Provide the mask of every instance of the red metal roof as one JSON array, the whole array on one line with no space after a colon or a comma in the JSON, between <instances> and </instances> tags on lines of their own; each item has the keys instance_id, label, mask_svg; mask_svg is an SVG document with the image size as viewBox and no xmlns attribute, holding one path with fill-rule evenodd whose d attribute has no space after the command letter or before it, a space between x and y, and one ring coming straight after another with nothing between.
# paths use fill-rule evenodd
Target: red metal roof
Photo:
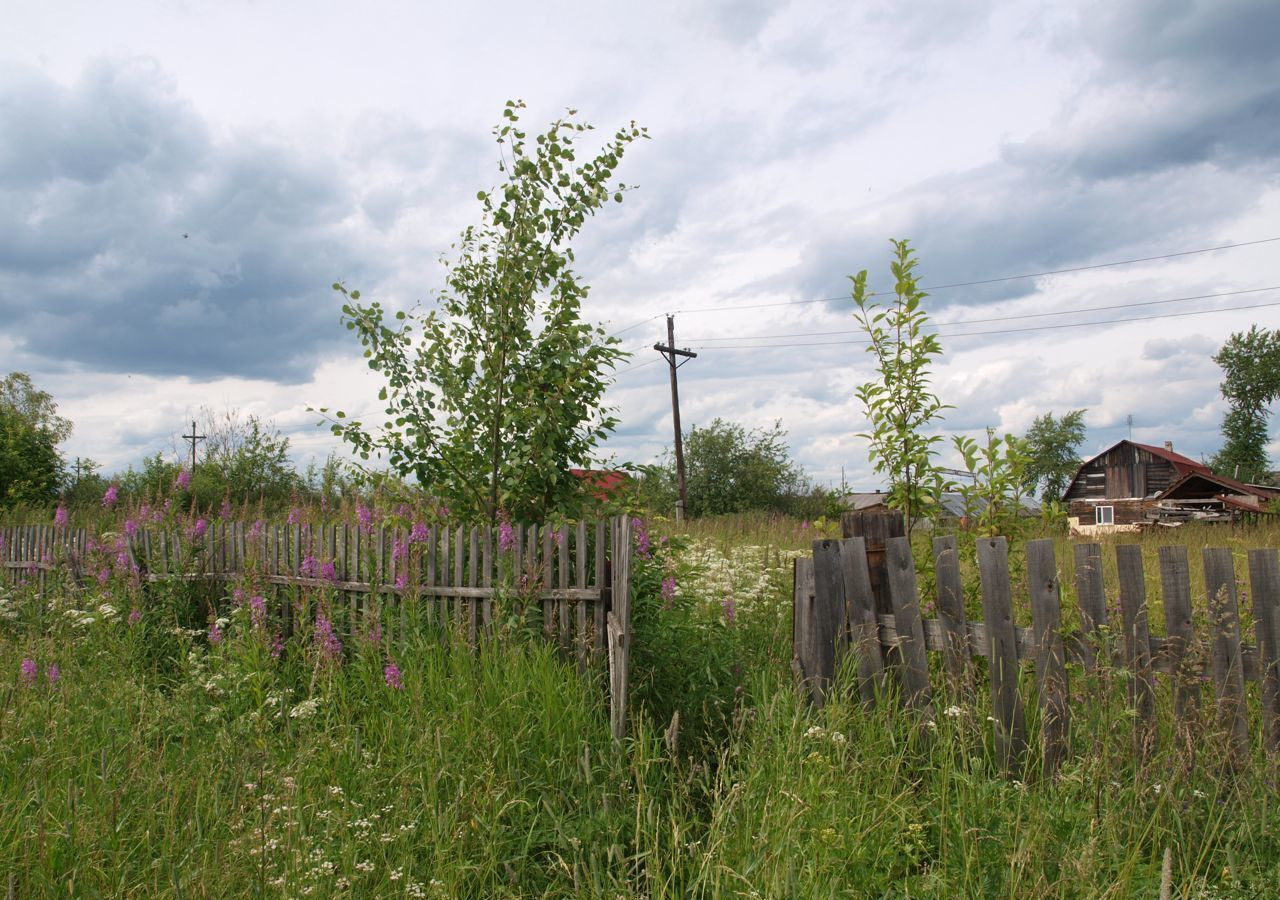
<instances>
[{"instance_id":1,"label":"red metal roof","mask_svg":"<svg viewBox=\"0 0 1280 900\"><path fill-rule=\"evenodd\" d=\"M1210 468L1202 463L1163 447L1142 444L1129 441L1122 441L1121 443L1127 442L1167 461L1174 465L1180 475L1185 475L1190 473L1211 474Z\"/></svg>"}]
</instances>

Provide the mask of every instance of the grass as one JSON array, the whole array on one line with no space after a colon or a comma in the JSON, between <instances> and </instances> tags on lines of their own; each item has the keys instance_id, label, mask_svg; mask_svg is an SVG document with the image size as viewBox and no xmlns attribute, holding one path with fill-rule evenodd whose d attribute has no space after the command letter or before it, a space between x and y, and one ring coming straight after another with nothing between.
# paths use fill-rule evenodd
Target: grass
<instances>
[{"instance_id":1,"label":"grass","mask_svg":"<svg viewBox=\"0 0 1280 900\"><path fill-rule=\"evenodd\" d=\"M1155 754L1141 766L1134 759L1123 672L1072 673L1072 753L1057 781L1037 779L1034 764L1016 780L996 770L983 690L966 699L941 694L933 728L895 710L890 696L872 710L839 690L821 712L801 700L790 676L790 559L831 528L821 523L739 519L654 527L670 539L636 568L633 729L625 743L610 740L601 672L582 673L541 641L506 632L472 653L454 636L414 617L395 641L346 636L342 661L326 661L307 632L297 635L276 659L266 631L239 608L212 645L191 591L137 595L117 579L83 592L67 587L42 600L28 589L5 589L0 604L0 864L13 896L317 897L752 897L1158 896L1164 850L1171 850L1173 897L1271 897L1280 875L1276 763L1257 749L1234 777L1221 767L1210 721L1189 741L1172 731L1165 684L1158 699L1164 729ZM1275 547L1275 535L1235 535L1215 530L1182 541ZM1029 672L1024 685L1035 745L1034 687ZM403 689L389 685L384 668L392 661L402 670ZM21 674L27 658L38 664L34 685ZM673 600L661 596L667 576L680 585Z\"/></svg>"}]
</instances>

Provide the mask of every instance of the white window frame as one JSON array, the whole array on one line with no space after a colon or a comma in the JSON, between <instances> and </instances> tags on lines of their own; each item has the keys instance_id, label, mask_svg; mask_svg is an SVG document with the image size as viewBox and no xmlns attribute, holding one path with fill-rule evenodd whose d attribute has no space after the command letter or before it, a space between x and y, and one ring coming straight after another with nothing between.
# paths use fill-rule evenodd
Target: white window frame
<instances>
[{"instance_id":1,"label":"white window frame","mask_svg":"<svg viewBox=\"0 0 1280 900\"><path fill-rule=\"evenodd\" d=\"M1095 507L1095 525L1100 526L1114 526L1114 505L1099 505Z\"/></svg>"}]
</instances>

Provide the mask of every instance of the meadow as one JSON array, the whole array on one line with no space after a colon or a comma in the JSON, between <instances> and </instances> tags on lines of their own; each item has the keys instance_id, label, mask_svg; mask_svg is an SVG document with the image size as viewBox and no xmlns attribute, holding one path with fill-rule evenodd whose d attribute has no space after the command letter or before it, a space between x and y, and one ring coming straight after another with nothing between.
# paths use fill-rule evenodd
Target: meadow
<instances>
[{"instance_id":1,"label":"meadow","mask_svg":"<svg viewBox=\"0 0 1280 900\"><path fill-rule=\"evenodd\" d=\"M1074 710L1071 753L1054 781L1005 776L996 766L983 694L947 698L931 728L896 709L891 695L869 711L845 688L816 712L797 690L791 670L791 560L835 526L765 516L673 523L651 519L633 577L632 707L628 739L611 739L603 679L519 626L501 627L474 652L448 624L414 615L401 635L326 633L314 623L281 641L255 597L215 597L224 617L202 618L209 600L192 581L142 586L115 568L81 586L68 578L41 597L32 585L0 587L0 866L9 896L312 897L1156 897L1165 881L1174 897L1271 897L1280 883L1280 818L1276 762L1255 745L1242 771L1222 768L1208 721L1203 741L1162 740L1153 759L1136 762L1123 672L1070 673L1090 701ZM1151 554L1161 540L1198 546L1276 547L1278 531L1183 530L1142 539Z\"/></svg>"}]
</instances>

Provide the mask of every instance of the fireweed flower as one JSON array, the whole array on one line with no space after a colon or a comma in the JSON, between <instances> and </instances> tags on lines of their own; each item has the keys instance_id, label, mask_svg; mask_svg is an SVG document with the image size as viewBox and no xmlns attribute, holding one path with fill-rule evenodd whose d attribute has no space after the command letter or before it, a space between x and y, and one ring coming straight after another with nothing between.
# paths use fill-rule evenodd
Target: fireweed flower
<instances>
[{"instance_id":1,"label":"fireweed flower","mask_svg":"<svg viewBox=\"0 0 1280 900\"><path fill-rule=\"evenodd\" d=\"M68 525L69 517L65 506L61 502L55 511L54 523L56 527L65 527Z\"/></svg>"},{"instance_id":2,"label":"fireweed flower","mask_svg":"<svg viewBox=\"0 0 1280 900\"><path fill-rule=\"evenodd\" d=\"M135 607L130 612L127 620L129 625L136 625L141 621L142 615L139 609Z\"/></svg>"},{"instance_id":3,"label":"fireweed flower","mask_svg":"<svg viewBox=\"0 0 1280 900\"><path fill-rule=\"evenodd\" d=\"M727 594L722 601L722 610L726 624L733 625L736 618L736 607L733 598Z\"/></svg>"},{"instance_id":4,"label":"fireweed flower","mask_svg":"<svg viewBox=\"0 0 1280 900\"><path fill-rule=\"evenodd\" d=\"M424 521L416 521L413 526L410 535L410 541L414 543L419 543L426 542L429 538L427 526Z\"/></svg>"},{"instance_id":5,"label":"fireweed flower","mask_svg":"<svg viewBox=\"0 0 1280 900\"><path fill-rule=\"evenodd\" d=\"M266 614L266 606L264 597L255 594L249 601L252 623L256 626L260 626L265 622Z\"/></svg>"},{"instance_id":6,"label":"fireweed flower","mask_svg":"<svg viewBox=\"0 0 1280 900\"><path fill-rule=\"evenodd\" d=\"M224 498L220 507L220 517L225 520L231 518L232 514L232 507L229 498Z\"/></svg>"},{"instance_id":7,"label":"fireweed flower","mask_svg":"<svg viewBox=\"0 0 1280 900\"><path fill-rule=\"evenodd\" d=\"M402 591L406 589L408 585L408 575L402 572L397 577L395 581L395 586L397 589Z\"/></svg>"},{"instance_id":8,"label":"fireweed flower","mask_svg":"<svg viewBox=\"0 0 1280 900\"><path fill-rule=\"evenodd\" d=\"M675 576L666 576L661 583L661 595L666 604L670 604L675 598L677 587Z\"/></svg>"},{"instance_id":9,"label":"fireweed flower","mask_svg":"<svg viewBox=\"0 0 1280 900\"><path fill-rule=\"evenodd\" d=\"M372 532L374 515L373 510L362 503L357 503L357 516L360 530L367 534Z\"/></svg>"},{"instance_id":10,"label":"fireweed flower","mask_svg":"<svg viewBox=\"0 0 1280 900\"><path fill-rule=\"evenodd\" d=\"M101 586L105 586L108 582L110 575L109 569L104 567L99 570L96 575L96 579Z\"/></svg>"},{"instance_id":11,"label":"fireweed flower","mask_svg":"<svg viewBox=\"0 0 1280 900\"><path fill-rule=\"evenodd\" d=\"M197 540L205 536L208 526L208 522L202 518L196 521L188 530L188 536L191 541Z\"/></svg>"},{"instance_id":12,"label":"fireweed flower","mask_svg":"<svg viewBox=\"0 0 1280 900\"><path fill-rule=\"evenodd\" d=\"M651 545L649 536L643 520L637 517L632 519L632 524L634 532L634 545L637 555L647 560L651 554Z\"/></svg>"},{"instance_id":13,"label":"fireweed flower","mask_svg":"<svg viewBox=\"0 0 1280 900\"><path fill-rule=\"evenodd\" d=\"M248 538L255 539L260 537L263 535L265 528L265 524L262 519L257 519L251 526L248 533Z\"/></svg>"},{"instance_id":14,"label":"fireweed flower","mask_svg":"<svg viewBox=\"0 0 1280 900\"><path fill-rule=\"evenodd\" d=\"M300 509L296 506L290 509L287 519L287 524L297 524L301 522L302 514Z\"/></svg>"},{"instance_id":15,"label":"fireweed flower","mask_svg":"<svg viewBox=\"0 0 1280 900\"><path fill-rule=\"evenodd\" d=\"M393 662L389 662L384 669L384 678L388 686L396 690L403 690L402 670Z\"/></svg>"},{"instance_id":16,"label":"fireweed flower","mask_svg":"<svg viewBox=\"0 0 1280 900\"><path fill-rule=\"evenodd\" d=\"M406 559L408 555L408 542L403 538L398 538L393 545L392 556L393 562Z\"/></svg>"},{"instance_id":17,"label":"fireweed flower","mask_svg":"<svg viewBox=\"0 0 1280 900\"><path fill-rule=\"evenodd\" d=\"M34 687L38 679L38 667L34 659L28 657L23 659L20 666L20 674L23 681L28 687Z\"/></svg>"},{"instance_id":18,"label":"fireweed flower","mask_svg":"<svg viewBox=\"0 0 1280 900\"><path fill-rule=\"evenodd\" d=\"M517 540L514 527L507 516L504 511L499 526L499 547L501 551L506 552L514 549L517 543Z\"/></svg>"},{"instance_id":19,"label":"fireweed flower","mask_svg":"<svg viewBox=\"0 0 1280 900\"><path fill-rule=\"evenodd\" d=\"M56 684L60 677L60 667L55 663L48 665L46 672L46 679L50 685Z\"/></svg>"},{"instance_id":20,"label":"fireweed flower","mask_svg":"<svg viewBox=\"0 0 1280 900\"><path fill-rule=\"evenodd\" d=\"M300 573L305 577L316 577L319 568L319 564L313 554L309 553L303 558L300 568Z\"/></svg>"},{"instance_id":21,"label":"fireweed flower","mask_svg":"<svg viewBox=\"0 0 1280 900\"><path fill-rule=\"evenodd\" d=\"M191 480L191 474L187 469L183 468L178 472L173 485L178 489L185 490L189 488Z\"/></svg>"},{"instance_id":22,"label":"fireweed flower","mask_svg":"<svg viewBox=\"0 0 1280 900\"><path fill-rule=\"evenodd\" d=\"M105 508L111 508L117 503L119 490L118 485L112 483L104 494L102 500L102 506Z\"/></svg>"},{"instance_id":23,"label":"fireweed flower","mask_svg":"<svg viewBox=\"0 0 1280 900\"><path fill-rule=\"evenodd\" d=\"M131 538L137 535L139 524L137 520L130 518L125 521L124 528L127 535Z\"/></svg>"},{"instance_id":24,"label":"fireweed flower","mask_svg":"<svg viewBox=\"0 0 1280 900\"><path fill-rule=\"evenodd\" d=\"M316 620L314 641L323 658L330 661L337 660L341 657L343 648L340 640L334 631L331 621L321 613Z\"/></svg>"},{"instance_id":25,"label":"fireweed flower","mask_svg":"<svg viewBox=\"0 0 1280 900\"><path fill-rule=\"evenodd\" d=\"M331 560L325 562L321 568L320 577L332 583L339 581L335 562Z\"/></svg>"},{"instance_id":26,"label":"fireweed flower","mask_svg":"<svg viewBox=\"0 0 1280 900\"><path fill-rule=\"evenodd\" d=\"M211 644L216 645L221 643L223 639L223 632L216 621L210 625L208 632L208 639Z\"/></svg>"}]
</instances>

